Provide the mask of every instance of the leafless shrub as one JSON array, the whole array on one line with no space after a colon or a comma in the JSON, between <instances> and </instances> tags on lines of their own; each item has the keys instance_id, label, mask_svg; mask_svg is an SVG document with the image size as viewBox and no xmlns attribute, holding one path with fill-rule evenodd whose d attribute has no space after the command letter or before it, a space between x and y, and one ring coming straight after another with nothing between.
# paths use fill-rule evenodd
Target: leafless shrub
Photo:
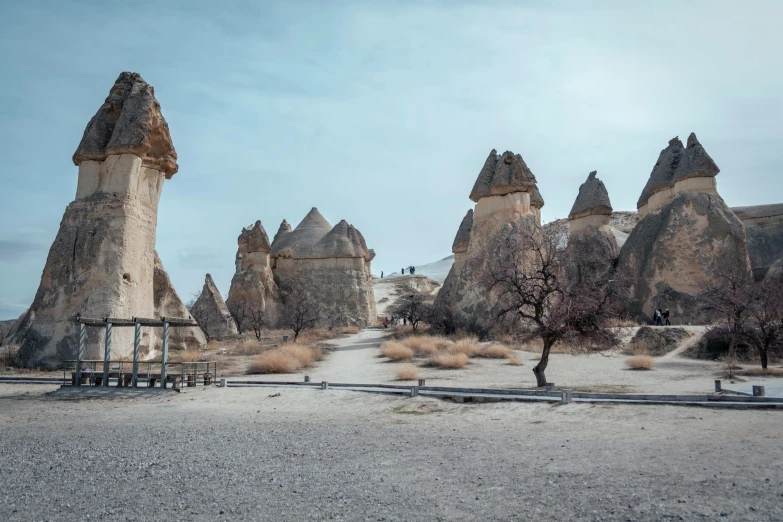
<instances>
[{"instance_id":1,"label":"leafless shrub","mask_svg":"<svg viewBox=\"0 0 783 522\"><path fill-rule=\"evenodd\" d=\"M248 373L254 374L275 373L293 373L303 368L309 367L316 361L322 359L322 352L316 347L295 343L289 343L276 348L266 351L255 358L251 364Z\"/></svg>"}]
</instances>

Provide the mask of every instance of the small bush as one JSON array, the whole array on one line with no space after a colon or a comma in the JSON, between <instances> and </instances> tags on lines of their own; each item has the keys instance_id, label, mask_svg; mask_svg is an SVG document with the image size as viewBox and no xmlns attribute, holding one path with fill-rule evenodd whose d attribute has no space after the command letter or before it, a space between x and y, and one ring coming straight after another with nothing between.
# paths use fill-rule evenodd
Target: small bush
<instances>
[{"instance_id":1,"label":"small bush","mask_svg":"<svg viewBox=\"0 0 783 522\"><path fill-rule=\"evenodd\" d=\"M456 369L463 368L469 360L469 357L463 353L439 353L429 358L429 365L444 369Z\"/></svg>"},{"instance_id":2,"label":"small bush","mask_svg":"<svg viewBox=\"0 0 783 522\"><path fill-rule=\"evenodd\" d=\"M764 369L760 367L755 367L743 369L737 372L736 371L737 375L752 376L774 376L776 377L783 376L783 368L770 368Z\"/></svg>"},{"instance_id":3,"label":"small bush","mask_svg":"<svg viewBox=\"0 0 783 522\"><path fill-rule=\"evenodd\" d=\"M630 370L649 370L653 369L654 365L654 360L652 357L644 355L637 355L626 360L626 364Z\"/></svg>"},{"instance_id":4,"label":"small bush","mask_svg":"<svg viewBox=\"0 0 783 522\"><path fill-rule=\"evenodd\" d=\"M382 356L386 357L392 361L410 360L413 356L413 350L400 342L396 341L387 341L382 344L380 352Z\"/></svg>"},{"instance_id":5,"label":"small bush","mask_svg":"<svg viewBox=\"0 0 783 522\"><path fill-rule=\"evenodd\" d=\"M19 349L19 345L13 344L10 344L0 347L0 364L4 368L8 366L12 366L17 355Z\"/></svg>"},{"instance_id":6,"label":"small bush","mask_svg":"<svg viewBox=\"0 0 783 522\"><path fill-rule=\"evenodd\" d=\"M197 362L202 360L202 353L198 350L183 350L179 352L179 357L181 362Z\"/></svg>"},{"instance_id":7,"label":"small bush","mask_svg":"<svg viewBox=\"0 0 783 522\"><path fill-rule=\"evenodd\" d=\"M220 348L221 347L221 343L217 341L213 340L209 340L206 346L207 350L216 350Z\"/></svg>"},{"instance_id":8,"label":"small bush","mask_svg":"<svg viewBox=\"0 0 783 522\"><path fill-rule=\"evenodd\" d=\"M297 343L289 343L277 348L269 350L257 356L251 364L248 373L293 373L302 368L311 366L313 362L322 359L323 355L319 348Z\"/></svg>"},{"instance_id":9,"label":"small bush","mask_svg":"<svg viewBox=\"0 0 783 522\"><path fill-rule=\"evenodd\" d=\"M488 358L507 359L513 355L511 349L503 344L498 343L494 343L480 349L477 354L478 356Z\"/></svg>"},{"instance_id":10,"label":"small bush","mask_svg":"<svg viewBox=\"0 0 783 522\"><path fill-rule=\"evenodd\" d=\"M416 367L412 365L404 365L397 369L396 374L396 380L404 380L402 381L417 380L418 378L418 372Z\"/></svg>"},{"instance_id":11,"label":"small bush","mask_svg":"<svg viewBox=\"0 0 783 522\"><path fill-rule=\"evenodd\" d=\"M524 364L512 353L507 357L507 361L509 365L517 366L521 366Z\"/></svg>"}]
</instances>

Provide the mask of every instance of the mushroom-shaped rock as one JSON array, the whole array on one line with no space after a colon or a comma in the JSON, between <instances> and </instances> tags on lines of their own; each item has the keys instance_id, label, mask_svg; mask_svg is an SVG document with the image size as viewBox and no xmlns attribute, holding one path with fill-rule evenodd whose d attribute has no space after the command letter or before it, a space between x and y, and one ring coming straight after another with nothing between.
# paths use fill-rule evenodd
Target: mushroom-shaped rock
<instances>
[{"instance_id":1,"label":"mushroom-shaped rock","mask_svg":"<svg viewBox=\"0 0 783 522\"><path fill-rule=\"evenodd\" d=\"M668 189L672 185L675 172L680 162L682 156L685 150L682 143L677 136L671 140L666 148L662 150L656 163L637 203L637 208L641 207L646 204L651 196L656 193Z\"/></svg>"},{"instance_id":2,"label":"mushroom-shaped rock","mask_svg":"<svg viewBox=\"0 0 783 522\"><path fill-rule=\"evenodd\" d=\"M467 252L469 244L471 230L473 223L473 209L470 209L463 218L456 235L452 247L452 253Z\"/></svg>"},{"instance_id":3,"label":"mushroom-shaped rock","mask_svg":"<svg viewBox=\"0 0 783 522\"><path fill-rule=\"evenodd\" d=\"M703 177L714 177L718 174L720 170L713 160L705 150L696 137L695 133L691 133L688 139L686 148L673 175L672 184L688 178Z\"/></svg>"},{"instance_id":4,"label":"mushroom-shaped rock","mask_svg":"<svg viewBox=\"0 0 783 522\"><path fill-rule=\"evenodd\" d=\"M592 214L611 215L612 209L607 190L604 184L597 176L597 171L592 171L585 182L580 186L578 195L569 214L569 219L573 219Z\"/></svg>"},{"instance_id":5,"label":"mushroom-shaped rock","mask_svg":"<svg viewBox=\"0 0 783 522\"><path fill-rule=\"evenodd\" d=\"M544 200L537 186L538 185L533 185L532 189L530 190L530 194L531 206L540 209L544 206Z\"/></svg>"},{"instance_id":6,"label":"mushroom-shaped rock","mask_svg":"<svg viewBox=\"0 0 783 522\"><path fill-rule=\"evenodd\" d=\"M494 148L490 153L475 183L470 195L470 199L476 202L483 197L498 195L503 195L515 192L531 192L535 186L536 178L525 163L521 155L508 151L499 156Z\"/></svg>"},{"instance_id":7,"label":"mushroom-shaped rock","mask_svg":"<svg viewBox=\"0 0 783 522\"><path fill-rule=\"evenodd\" d=\"M144 165L164 172L168 180L178 171L177 155L172 143L168 126L161 113L160 106L154 95L154 88L150 85L137 73L123 72L119 76L104 103L88 123L81 141L73 156L75 166L86 160L103 161L110 155L132 154L142 158Z\"/></svg>"},{"instance_id":8,"label":"mushroom-shaped rock","mask_svg":"<svg viewBox=\"0 0 783 522\"><path fill-rule=\"evenodd\" d=\"M280 231L273 242L271 251L273 256L294 257L301 255L306 255L307 251L325 236L332 228L332 227L320 213L315 206L311 210L292 232L280 235Z\"/></svg>"}]
</instances>

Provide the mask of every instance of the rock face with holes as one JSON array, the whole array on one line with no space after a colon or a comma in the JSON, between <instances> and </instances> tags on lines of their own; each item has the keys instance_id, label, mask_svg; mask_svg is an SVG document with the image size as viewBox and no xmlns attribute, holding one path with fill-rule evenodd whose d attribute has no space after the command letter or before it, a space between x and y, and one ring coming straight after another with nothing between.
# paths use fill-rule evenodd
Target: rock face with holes
<instances>
[{"instance_id":1,"label":"rock face with holes","mask_svg":"<svg viewBox=\"0 0 783 522\"><path fill-rule=\"evenodd\" d=\"M156 306L155 293L156 263L155 243L158 203L164 180L169 179L177 172L177 155L152 87L137 74L125 72L119 76L104 103L89 122L72 160L78 167L78 180L75 199L66 209L56 237L50 249L39 287L29 311L25 317L29 318L18 356L20 364L57 367L65 360L74 358L77 340L74 318L77 313L94 317L154 317L162 309L184 309L175 293L171 293ZM112 357L120 357L133 352L133 329L118 329L112 335ZM88 329L87 358L102 358L102 330ZM149 353L156 348L159 333L152 329L143 329L142 352ZM165 273L158 260L159 276ZM192 343L201 342L193 332Z\"/></svg>"},{"instance_id":2,"label":"rock face with holes","mask_svg":"<svg viewBox=\"0 0 783 522\"><path fill-rule=\"evenodd\" d=\"M491 290L490 275L493 266L509 241L522 234L537 234L541 233L540 220L540 210L544 203L537 186L535 177L520 155L509 151L500 155L493 149L486 160L478 176L469 198L475 202L475 207L463 220L453 244L455 262L444 286L444 291L437 302L448 306L465 321L483 323L487 321L496 297Z\"/></svg>"},{"instance_id":3,"label":"rock face with holes","mask_svg":"<svg viewBox=\"0 0 783 522\"><path fill-rule=\"evenodd\" d=\"M210 274L206 274L205 281L202 291L198 298L189 310L201 327L208 340L221 340L237 335L238 331L235 323L224 300L216 286Z\"/></svg>"},{"instance_id":4,"label":"rock face with holes","mask_svg":"<svg viewBox=\"0 0 783 522\"><path fill-rule=\"evenodd\" d=\"M250 321L252 314L263 313L268 324L275 324L279 316L279 292L273 276L270 260L271 247L268 236L260 221L256 221L254 225L244 228L238 238L238 249L235 262L236 269L226 302L229 310L236 314L237 319L241 321L244 329ZM290 232L290 226L284 221L284 225Z\"/></svg>"},{"instance_id":5,"label":"rock face with holes","mask_svg":"<svg viewBox=\"0 0 783 522\"><path fill-rule=\"evenodd\" d=\"M711 319L701 312L696 298L716 264L729 262L750 267L746 246L745 227L718 194L715 179L719 169L692 133L685 149L677 138L670 141L668 147L662 151L639 201L638 207L640 219L621 249L618 264L621 269L627 270L633 280L631 312L641 320L650 321L654 310L658 308L670 309L681 325L690 322L701 324Z\"/></svg>"},{"instance_id":6,"label":"rock face with holes","mask_svg":"<svg viewBox=\"0 0 783 522\"><path fill-rule=\"evenodd\" d=\"M319 305L320 326L369 326L376 321L375 301L373 293L370 264L376 253L368 248L362 234L352 225L343 220L332 227L320 213L317 208L313 208L293 231L284 220L271 246L271 267L283 301L296 286L305 289Z\"/></svg>"},{"instance_id":7,"label":"rock face with holes","mask_svg":"<svg viewBox=\"0 0 783 522\"><path fill-rule=\"evenodd\" d=\"M580 186L578 195L568 216L568 257L570 261L566 267L566 276L570 282L577 283L596 275L612 264L619 254L619 249L616 238L610 227L610 219L612 215L612 207L605 184L597 177L597 171L592 171L586 181Z\"/></svg>"}]
</instances>

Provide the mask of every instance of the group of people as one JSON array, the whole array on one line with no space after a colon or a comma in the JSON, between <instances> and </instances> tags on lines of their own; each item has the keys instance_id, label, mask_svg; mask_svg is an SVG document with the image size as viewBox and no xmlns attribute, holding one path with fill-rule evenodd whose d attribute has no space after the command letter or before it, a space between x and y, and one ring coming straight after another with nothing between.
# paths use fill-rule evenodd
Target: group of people
<instances>
[{"instance_id":1,"label":"group of people","mask_svg":"<svg viewBox=\"0 0 783 522\"><path fill-rule=\"evenodd\" d=\"M393 317L385 316L384 316L383 320L383 324L384 328L389 328L389 326L393 326L398 323L399 323L399 320ZM407 318L403 316L401 321L403 325L407 325Z\"/></svg>"},{"instance_id":2,"label":"group of people","mask_svg":"<svg viewBox=\"0 0 783 522\"><path fill-rule=\"evenodd\" d=\"M409 266L408 269L410 275L414 275L415 273L415 267L413 266ZM401 274L404 275L406 269L404 268L401 269ZM380 278L384 278L384 273L385 272L381 271Z\"/></svg>"},{"instance_id":3,"label":"group of people","mask_svg":"<svg viewBox=\"0 0 783 522\"><path fill-rule=\"evenodd\" d=\"M656 309L654 313L654 325L656 326L671 325L670 320L670 311L667 309L664 311L660 309Z\"/></svg>"}]
</instances>

